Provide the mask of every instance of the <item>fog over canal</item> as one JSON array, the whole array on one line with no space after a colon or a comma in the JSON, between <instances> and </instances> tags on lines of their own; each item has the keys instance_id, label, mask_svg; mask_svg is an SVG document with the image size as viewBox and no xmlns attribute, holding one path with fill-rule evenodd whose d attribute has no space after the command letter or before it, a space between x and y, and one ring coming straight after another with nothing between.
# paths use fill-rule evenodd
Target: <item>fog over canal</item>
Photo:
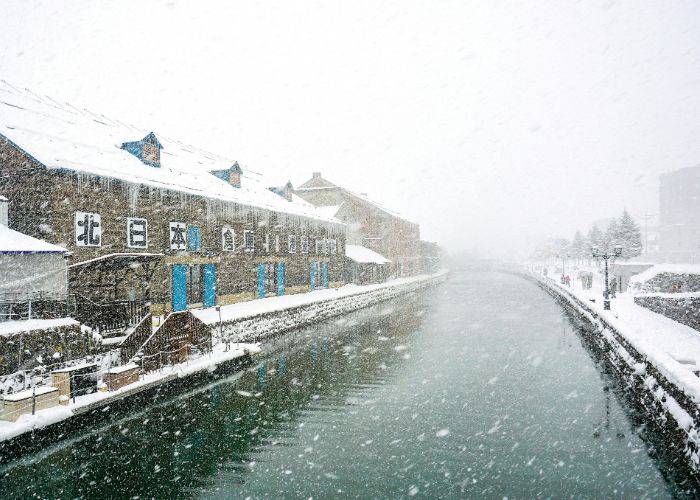
<instances>
[{"instance_id":1,"label":"fog over canal","mask_svg":"<svg viewBox=\"0 0 700 500\"><path fill-rule=\"evenodd\" d=\"M145 409L10 464L0 469L2 497L154 496L159 497L324 497L335 495L355 497L444 496L530 497L535 496L669 496L682 493L682 480L663 477L667 466L655 454L642 421L632 408L623 408L613 380L587 351L576 331L582 325L535 284L508 274L457 270L444 285L286 335L269 345L250 370Z\"/></svg>"}]
</instances>

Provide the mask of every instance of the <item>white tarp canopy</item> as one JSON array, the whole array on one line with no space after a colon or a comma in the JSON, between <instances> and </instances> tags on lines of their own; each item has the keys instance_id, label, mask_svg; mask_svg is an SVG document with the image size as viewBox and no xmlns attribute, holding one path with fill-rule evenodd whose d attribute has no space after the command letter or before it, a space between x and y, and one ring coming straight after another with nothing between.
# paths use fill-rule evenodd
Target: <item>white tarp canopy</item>
<instances>
[{"instance_id":1,"label":"white tarp canopy","mask_svg":"<svg viewBox=\"0 0 700 500\"><path fill-rule=\"evenodd\" d=\"M360 245L356 245L346 244L346 257L357 263L387 264L391 262L380 254L372 250Z\"/></svg>"},{"instance_id":2,"label":"white tarp canopy","mask_svg":"<svg viewBox=\"0 0 700 500\"><path fill-rule=\"evenodd\" d=\"M64 257L66 249L26 235L13 230L4 225L0 225L0 301L21 302L41 298L47 300L65 300L67 293L67 264Z\"/></svg>"}]
</instances>

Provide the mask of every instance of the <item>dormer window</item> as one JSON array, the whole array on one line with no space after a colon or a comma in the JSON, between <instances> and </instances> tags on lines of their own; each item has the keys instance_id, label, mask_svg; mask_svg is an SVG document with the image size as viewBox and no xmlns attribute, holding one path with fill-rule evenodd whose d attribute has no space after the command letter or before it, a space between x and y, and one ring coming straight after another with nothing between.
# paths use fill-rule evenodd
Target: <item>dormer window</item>
<instances>
[{"instance_id":1,"label":"dormer window","mask_svg":"<svg viewBox=\"0 0 700 500\"><path fill-rule=\"evenodd\" d=\"M242 170L239 165L237 161L232 166L227 169L216 170L210 171L210 173L221 179L225 181L234 187L239 188L241 187L241 180Z\"/></svg>"},{"instance_id":2,"label":"dormer window","mask_svg":"<svg viewBox=\"0 0 700 500\"><path fill-rule=\"evenodd\" d=\"M139 141L126 142L121 145L121 149L124 149L138 158L145 164L158 168L161 166L160 161L160 150L164 149L152 131Z\"/></svg>"},{"instance_id":3,"label":"dormer window","mask_svg":"<svg viewBox=\"0 0 700 500\"><path fill-rule=\"evenodd\" d=\"M291 202L293 198L292 197L294 190L292 183L289 180L284 186L278 187L273 187L267 188L271 191L287 200Z\"/></svg>"}]
</instances>

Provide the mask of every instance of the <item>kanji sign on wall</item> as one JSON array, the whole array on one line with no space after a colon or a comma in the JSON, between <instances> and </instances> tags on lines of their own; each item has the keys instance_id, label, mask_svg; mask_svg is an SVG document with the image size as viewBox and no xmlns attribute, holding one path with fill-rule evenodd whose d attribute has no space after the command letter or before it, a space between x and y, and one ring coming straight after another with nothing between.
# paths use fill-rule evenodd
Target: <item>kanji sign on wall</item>
<instances>
[{"instance_id":1,"label":"kanji sign on wall","mask_svg":"<svg viewBox=\"0 0 700 500\"><path fill-rule=\"evenodd\" d=\"M169 224L170 232L169 230L170 238L170 249L175 250L186 250L187 246L187 224L182 222L170 222Z\"/></svg>"},{"instance_id":2,"label":"kanji sign on wall","mask_svg":"<svg viewBox=\"0 0 700 500\"><path fill-rule=\"evenodd\" d=\"M101 246L101 234L102 228L100 215L96 213L76 212L75 217L75 240L76 246Z\"/></svg>"},{"instance_id":3,"label":"kanji sign on wall","mask_svg":"<svg viewBox=\"0 0 700 500\"><path fill-rule=\"evenodd\" d=\"M147 220L140 218L127 218L127 246L130 248L148 248L148 241Z\"/></svg>"},{"instance_id":4,"label":"kanji sign on wall","mask_svg":"<svg viewBox=\"0 0 700 500\"><path fill-rule=\"evenodd\" d=\"M222 251L235 251L235 233L231 228L227 227L222 227Z\"/></svg>"}]
</instances>

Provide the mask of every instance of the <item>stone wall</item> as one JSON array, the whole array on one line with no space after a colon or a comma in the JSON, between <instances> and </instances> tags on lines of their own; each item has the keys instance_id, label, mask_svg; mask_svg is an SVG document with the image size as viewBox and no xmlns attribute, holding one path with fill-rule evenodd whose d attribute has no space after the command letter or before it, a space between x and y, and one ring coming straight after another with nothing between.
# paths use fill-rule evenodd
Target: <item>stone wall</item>
<instances>
[{"instance_id":1,"label":"stone wall","mask_svg":"<svg viewBox=\"0 0 700 500\"><path fill-rule=\"evenodd\" d=\"M278 311L252 316L232 322L219 325L215 323L209 324L215 338L220 336L233 342L257 342L293 329L321 321L382 302L399 296L426 288L440 283L446 279L446 274L394 286L386 286L373 290L285 309Z\"/></svg>"},{"instance_id":2,"label":"stone wall","mask_svg":"<svg viewBox=\"0 0 700 500\"><path fill-rule=\"evenodd\" d=\"M28 370L35 367L83 357L96 351L96 347L92 340L92 334L81 330L80 325L76 322L75 324L42 329L34 329L10 335L0 335L0 375L5 375L21 370Z\"/></svg>"},{"instance_id":3,"label":"stone wall","mask_svg":"<svg viewBox=\"0 0 700 500\"><path fill-rule=\"evenodd\" d=\"M634 298L635 303L652 311L695 329L700 331L700 297L668 297L652 295L641 295Z\"/></svg>"},{"instance_id":4,"label":"stone wall","mask_svg":"<svg viewBox=\"0 0 700 500\"><path fill-rule=\"evenodd\" d=\"M173 191L68 171L49 170L7 141L0 137L0 192L10 200L9 224L13 229L66 247L71 253L69 265L113 253L147 252L165 254L162 265L157 268L150 283L151 301L168 306L170 299L172 264L217 263L217 290L221 302L228 303L246 298L257 291L257 264L271 262L284 262L286 266L285 285L290 289L302 290L309 285L309 267L312 262L329 262L330 282L342 282L345 246L344 227L307 218L272 212ZM76 246L75 241L74 218L77 211L101 214L102 240L100 247ZM201 231L201 249L196 251L174 251L169 246L169 224L172 220L199 227ZM127 247L127 220L130 216L148 219L148 247L136 249ZM337 240L336 254L316 254L315 239L332 238ZM235 251L223 251L221 231L226 225L235 231ZM254 231L254 251L244 251L244 231ZM297 237L296 253L288 252L288 235ZM309 239L309 253L302 253L300 239L303 235ZM265 249L265 234L269 234L269 250ZM275 247L275 237L280 239L279 252Z\"/></svg>"},{"instance_id":5,"label":"stone wall","mask_svg":"<svg viewBox=\"0 0 700 500\"><path fill-rule=\"evenodd\" d=\"M517 273L522 276L534 280L545 290L568 306L574 308L592 327L583 331L583 337L593 348L598 356L602 359L615 371L619 382L624 388L625 394L641 408L650 418L656 433L662 433L665 446L678 464L687 468L691 473L696 475L700 469L700 443L697 437L700 430L700 408L694 398L666 376L663 369L657 366L646 356L637 351L618 331L584 302L573 295L543 278Z\"/></svg>"}]
</instances>

